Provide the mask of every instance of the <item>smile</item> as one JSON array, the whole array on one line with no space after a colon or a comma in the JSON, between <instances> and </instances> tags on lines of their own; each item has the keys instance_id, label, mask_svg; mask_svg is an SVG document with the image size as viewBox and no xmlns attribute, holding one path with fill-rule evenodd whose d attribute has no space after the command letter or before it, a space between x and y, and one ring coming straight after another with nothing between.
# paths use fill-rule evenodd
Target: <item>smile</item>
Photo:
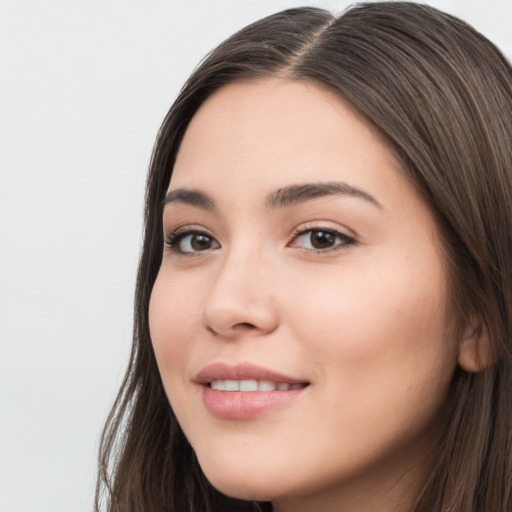
<instances>
[{"instance_id":1,"label":"smile","mask_svg":"<svg viewBox=\"0 0 512 512\"><path fill-rule=\"evenodd\" d=\"M265 380L224 380L219 379L215 380L212 380L209 384L212 389L220 391L237 392L254 392L259 391L263 392L278 391L285 391L301 389L307 385L303 383L296 383L276 382Z\"/></svg>"},{"instance_id":2,"label":"smile","mask_svg":"<svg viewBox=\"0 0 512 512\"><path fill-rule=\"evenodd\" d=\"M264 368L247 363L233 365L217 362L202 369L193 381L201 387L202 402L209 413L218 419L229 420L247 420L283 407L293 402L306 392L310 384L304 380L292 377Z\"/></svg>"}]
</instances>

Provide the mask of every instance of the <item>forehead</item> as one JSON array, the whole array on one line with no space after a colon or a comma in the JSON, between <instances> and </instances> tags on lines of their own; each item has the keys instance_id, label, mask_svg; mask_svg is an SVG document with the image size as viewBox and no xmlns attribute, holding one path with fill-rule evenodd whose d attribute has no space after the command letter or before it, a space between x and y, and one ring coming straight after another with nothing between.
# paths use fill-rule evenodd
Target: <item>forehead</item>
<instances>
[{"instance_id":1,"label":"forehead","mask_svg":"<svg viewBox=\"0 0 512 512\"><path fill-rule=\"evenodd\" d=\"M184 188L200 189L213 196L229 196L244 200L267 197L269 193L292 184L323 182L342 182L366 191L386 207L394 201L403 202L404 196L423 201L405 176L401 164L377 131L335 93L314 83L273 78L239 82L224 86L205 101L190 123L178 153L169 189Z\"/></svg>"}]
</instances>

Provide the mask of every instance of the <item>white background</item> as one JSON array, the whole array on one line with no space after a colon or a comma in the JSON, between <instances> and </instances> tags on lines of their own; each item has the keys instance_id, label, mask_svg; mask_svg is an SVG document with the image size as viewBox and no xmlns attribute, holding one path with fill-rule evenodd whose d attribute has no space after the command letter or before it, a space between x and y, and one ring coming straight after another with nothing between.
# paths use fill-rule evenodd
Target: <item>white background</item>
<instances>
[{"instance_id":1,"label":"white background","mask_svg":"<svg viewBox=\"0 0 512 512\"><path fill-rule=\"evenodd\" d=\"M58 1L0 0L0 512L84 512L92 509L97 443L102 425L121 379L131 345L132 299L141 231L142 202L145 174L155 134L182 83L205 53L234 31L264 15L304 3L290 0L229 1L225 0L179 1L76 0ZM443 0L427 2L466 19L502 48L509 58L512 54L512 0ZM344 9L350 1L308 2L337 12Z\"/></svg>"}]
</instances>

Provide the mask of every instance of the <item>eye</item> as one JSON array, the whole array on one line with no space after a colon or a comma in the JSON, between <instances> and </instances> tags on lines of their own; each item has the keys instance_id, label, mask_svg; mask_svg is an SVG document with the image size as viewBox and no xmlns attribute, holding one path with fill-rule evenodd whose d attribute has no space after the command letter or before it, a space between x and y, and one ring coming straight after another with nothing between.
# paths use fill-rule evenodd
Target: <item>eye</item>
<instances>
[{"instance_id":1,"label":"eye","mask_svg":"<svg viewBox=\"0 0 512 512\"><path fill-rule=\"evenodd\" d=\"M304 249L323 252L340 249L356 242L353 238L334 230L317 228L319 229L310 229L301 231L297 233L291 244L294 247L300 247Z\"/></svg>"},{"instance_id":2,"label":"eye","mask_svg":"<svg viewBox=\"0 0 512 512\"><path fill-rule=\"evenodd\" d=\"M197 231L186 231L182 232L176 232L171 234L165 241L165 243L169 248L172 251L179 254L192 254L220 248L220 245L213 237L206 233Z\"/></svg>"}]
</instances>

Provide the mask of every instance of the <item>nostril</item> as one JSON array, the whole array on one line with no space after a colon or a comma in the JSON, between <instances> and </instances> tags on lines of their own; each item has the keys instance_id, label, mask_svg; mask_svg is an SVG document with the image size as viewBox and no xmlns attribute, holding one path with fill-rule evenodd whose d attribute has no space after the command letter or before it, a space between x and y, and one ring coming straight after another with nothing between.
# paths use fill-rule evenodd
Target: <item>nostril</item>
<instances>
[{"instance_id":1,"label":"nostril","mask_svg":"<svg viewBox=\"0 0 512 512\"><path fill-rule=\"evenodd\" d=\"M241 323L235 324L232 328L232 330L237 331L247 331L257 329L255 325L248 322L243 322ZM206 326L206 328L209 332L215 336L218 336L220 333L210 326Z\"/></svg>"},{"instance_id":2,"label":"nostril","mask_svg":"<svg viewBox=\"0 0 512 512\"><path fill-rule=\"evenodd\" d=\"M239 323L234 326L234 329L245 330L255 329L256 327L256 326L250 323L246 322L241 322L243 323Z\"/></svg>"}]
</instances>

